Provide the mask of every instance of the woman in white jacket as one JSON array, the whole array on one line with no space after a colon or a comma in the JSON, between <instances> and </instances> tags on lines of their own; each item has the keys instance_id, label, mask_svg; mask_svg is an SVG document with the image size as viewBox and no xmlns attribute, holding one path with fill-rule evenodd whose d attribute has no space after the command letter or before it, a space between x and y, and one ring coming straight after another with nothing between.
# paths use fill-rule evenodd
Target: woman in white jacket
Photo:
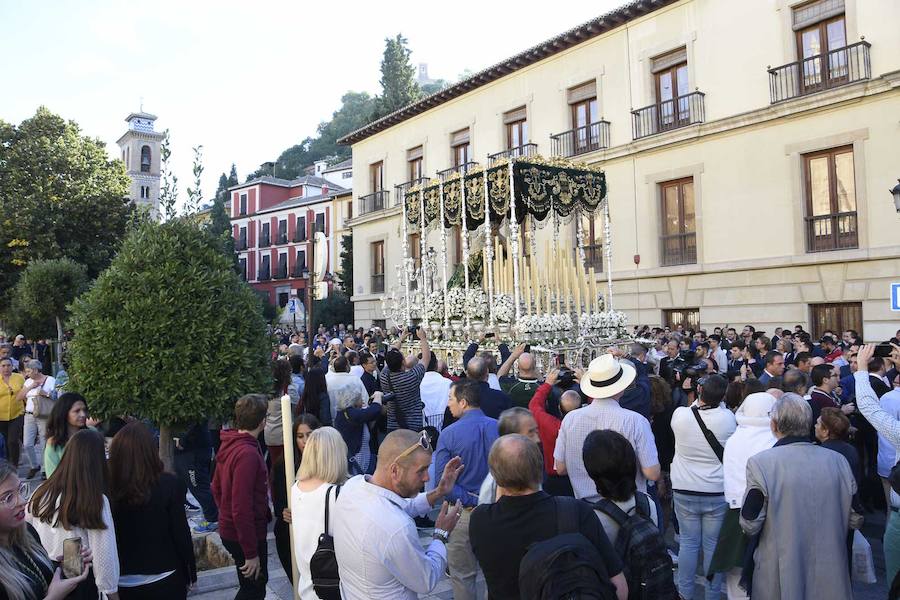
<instances>
[{"instance_id":1,"label":"woman in white jacket","mask_svg":"<svg viewBox=\"0 0 900 600\"><path fill-rule=\"evenodd\" d=\"M748 598L746 592L739 587L747 541L740 527L739 516L746 487L746 466L749 458L760 452L772 448L776 441L770 426L771 419L769 414L777 399L767 392L759 392L748 395L735 413L737 428L725 444L723 461L725 498L729 508L722 525L717 546L709 569L710 573L726 573L727 597L731 600Z\"/></svg>"}]
</instances>

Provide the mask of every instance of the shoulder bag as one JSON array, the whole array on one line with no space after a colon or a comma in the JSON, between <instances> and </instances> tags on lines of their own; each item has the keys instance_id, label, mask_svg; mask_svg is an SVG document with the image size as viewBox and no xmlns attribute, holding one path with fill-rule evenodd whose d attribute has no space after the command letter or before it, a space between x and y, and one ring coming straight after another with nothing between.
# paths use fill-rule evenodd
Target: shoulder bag
<instances>
[{"instance_id":1,"label":"shoulder bag","mask_svg":"<svg viewBox=\"0 0 900 600\"><path fill-rule=\"evenodd\" d=\"M704 436L721 463L723 461L724 449L715 436L708 428L699 414L699 410L695 405L691 409L696 420Z\"/></svg>"}]
</instances>

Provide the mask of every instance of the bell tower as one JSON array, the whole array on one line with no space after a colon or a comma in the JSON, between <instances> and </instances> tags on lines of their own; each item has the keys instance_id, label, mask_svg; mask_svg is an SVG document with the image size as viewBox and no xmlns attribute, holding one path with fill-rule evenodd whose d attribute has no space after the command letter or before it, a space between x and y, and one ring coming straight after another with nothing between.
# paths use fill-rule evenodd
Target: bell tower
<instances>
[{"instance_id":1,"label":"bell tower","mask_svg":"<svg viewBox=\"0 0 900 600\"><path fill-rule=\"evenodd\" d=\"M159 219L160 167L160 146L164 138L163 134L154 130L154 123L157 116L141 111L129 114L125 120L128 125L127 131L119 139L117 143L121 151L121 158L125 165L127 173L132 182L129 197L137 206L146 206L154 219Z\"/></svg>"}]
</instances>

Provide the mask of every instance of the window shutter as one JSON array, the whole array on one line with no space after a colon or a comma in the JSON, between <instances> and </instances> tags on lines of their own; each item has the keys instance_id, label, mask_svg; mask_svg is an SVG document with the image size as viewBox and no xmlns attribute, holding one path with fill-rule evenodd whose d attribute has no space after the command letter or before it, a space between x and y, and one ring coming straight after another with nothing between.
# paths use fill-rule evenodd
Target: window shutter
<instances>
[{"instance_id":1,"label":"window shutter","mask_svg":"<svg viewBox=\"0 0 900 600\"><path fill-rule=\"evenodd\" d=\"M651 72L655 74L676 65L687 61L686 48L682 48L652 59L651 64Z\"/></svg>"},{"instance_id":2,"label":"window shutter","mask_svg":"<svg viewBox=\"0 0 900 600\"><path fill-rule=\"evenodd\" d=\"M821 21L845 13L845 5L844 0L817 0L817 1L804 5L793 10L793 29L796 31L815 24Z\"/></svg>"},{"instance_id":3,"label":"window shutter","mask_svg":"<svg viewBox=\"0 0 900 600\"><path fill-rule=\"evenodd\" d=\"M527 107L523 106L516 109L504 113L503 118L503 124L509 124L526 120L526 108Z\"/></svg>"},{"instance_id":4,"label":"window shutter","mask_svg":"<svg viewBox=\"0 0 900 600\"><path fill-rule=\"evenodd\" d=\"M451 134L451 146L457 146L469 143L470 141L470 136L469 127Z\"/></svg>"},{"instance_id":5,"label":"window shutter","mask_svg":"<svg viewBox=\"0 0 900 600\"><path fill-rule=\"evenodd\" d=\"M407 150L407 160L411 161L419 159L423 157L423 146L420 146Z\"/></svg>"},{"instance_id":6,"label":"window shutter","mask_svg":"<svg viewBox=\"0 0 900 600\"><path fill-rule=\"evenodd\" d=\"M596 80L593 80L571 88L568 91L568 104L574 104L586 100L596 98L597 94L596 89Z\"/></svg>"}]
</instances>

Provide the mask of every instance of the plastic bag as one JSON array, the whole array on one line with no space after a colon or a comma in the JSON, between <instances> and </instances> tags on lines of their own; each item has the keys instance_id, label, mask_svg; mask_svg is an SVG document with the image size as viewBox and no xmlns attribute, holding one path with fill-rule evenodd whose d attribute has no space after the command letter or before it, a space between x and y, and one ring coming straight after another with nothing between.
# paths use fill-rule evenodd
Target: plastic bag
<instances>
[{"instance_id":1,"label":"plastic bag","mask_svg":"<svg viewBox=\"0 0 900 600\"><path fill-rule=\"evenodd\" d=\"M852 574L852 580L857 582L871 584L876 583L876 578L873 557L871 547L869 543L859 530L855 530L853 539L851 568Z\"/></svg>"}]
</instances>

